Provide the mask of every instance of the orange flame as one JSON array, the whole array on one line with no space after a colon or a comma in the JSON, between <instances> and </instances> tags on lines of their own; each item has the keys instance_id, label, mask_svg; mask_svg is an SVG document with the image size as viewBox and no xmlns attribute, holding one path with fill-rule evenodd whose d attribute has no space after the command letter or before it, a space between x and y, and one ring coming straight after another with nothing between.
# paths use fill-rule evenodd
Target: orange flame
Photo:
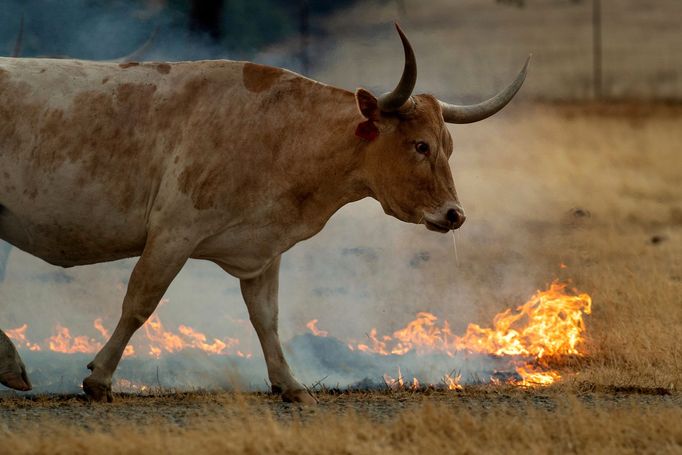
<instances>
[{"instance_id":1,"label":"orange flame","mask_svg":"<svg viewBox=\"0 0 682 455\"><path fill-rule=\"evenodd\" d=\"M566 293L566 284L553 282L546 291L537 291L527 302L513 310L509 309L495 315L491 328L483 328L477 324L470 324L462 336L453 335L447 320L440 323L435 315L422 311L403 328L390 335L379 335L376 328L372 328L365 343L348 343L348 349L383 355L403 355L413 351L419 354L437 352L452 356L461 351L507 357L521 380L516 384L528 386L553 383L561 377L556 371L541 369L537 365L547 365L544 360L569 355L580 355L585 332L584 315L591 313L591 297L583 293ZM218 355L230 354L251 359L251 354L236 349L240 343L236 338L212 339L188 326L180 325L177 333L166 329L157 315L153 315L143 326L149 355L159 358L164 352L171 353L190 348ZM68 328L57 324L54 335L45 342L51 351L66 353L95 353L101 349L102 343L86 336L72 336ZM6 333L20 347L36 351L42 350L41 345L29 341L26 336L28 325L23 325ZM409 386L399 369L397 379L384 375L387 386L393 390L418 389L420 384L415 377ZM451 390L461 390L461 375L443 377L443 383ZM305 325L315 336L327 337L329 332L317 328L318 319L313 319ZM94 329L106 340L110 335L100 317L93 322ZM135 355L141 348L128 345L124 352L124 357Z\"/></svg>"},{"instance_id":2,"label":"orange flame","mask_svg":"<svg viewBox=\"0 0 682 455\"><path fill-rule=\"evenodd\" d=\"M448 390L463 390L463 386L460 384L461 378L461 374L453 375L455 373L446 374L443 378L443 382Z\"/></svg>"},{"instance_id":3,"label":"orange flame","mask_svg":"<svg viewBox=\"0 0 682 455\"><path fill-rule=\"evenodd\" d=\"M103 326L103 322L101 318L98 318L94 320L93 325L94 327L100 334L104 339L109 339L110 335L107 329Z\"/></svg>"},{"instance_id":4,"label":"orange flame","mask_svg":"<svg viewBox=\"0 0 682 455\"><path fill-rule=\"evenodd\" d=\"M459 350L500 355L521 355L532 356L539 359L545 356L579 355L578 346L583 340L582 335L585 330L583 315L591 313L591 297L586 294L569 295L565 293L566 284L554 282L547 291L537 291L530 300L516 309L516 313L507 310L495 316L492 329L481 327L475 324L470 324L465 335L457 338L456 345Z\"/></svg>"},{"instance_id":5,"label":"orange flame","mask_svg":"<svg viewBox=\"0 0 682 455\"><path fill-rule=\"evenodd\" d=\"M72 337L69 329L58 324L55 329L57 333L48 339L49 347L51 351L65 353L96 353L102 348L102 344L85 336Z\"/></svg>"},{"instance_id":6,"label":"orange flame","mask_svg":"<svg viewBox=\"0 0 682 455\"><path fill-rule=\"evenodd\" d=\"M561 376L556 371L534 371L529 365L516 367L516 371L522 378L520 385L526 386L543 385L548 385L560 379Z\"/></svg>"},{"instance_id":7,"label":"orange flame","mask_svg":"<svg viewBox=\"0 0 682 455\"><path fill-rule=\"evenodd\" d=\"M206 335L188 326L182 325L178 327L179 334L165 329L161 321L157 315L153 315L143 326L149 355L159 358L163 352L173 353L188 348L200 350L210 354L223 355L232 354L248 359L252 357L252 353L245 353L238 350L234 352L229 351L239 345L239 340L235 338L214 339L209 343ZM103 343L87 336L73 336L70 329L58 323L55 328L55 334L46 340L45 344L50 351L68 354L79 353L96 353L102 348ZM24 324L19 328L8 330L7 335L20 347L35 351L43 350L41 346L28 340L26 336L28 324ZM93 326L105 341L111 335L105 327L101 318L93 320ZM124 358L136 355L137 351L135 346L127 345L123 354Z\"/></svg>"},{"instance_id":8,"label":"orange flame","mask_svg":"<svg viewBox=\"0 0 682 455\"><path fill-rule=\"evenodd\" d=\"M328 332L323 330L319 330L317 327L318 319L313 319L306 324L306 326L313 334L313 335L321 337L326 337L328 336Z\"/></svg>"},{"instance_id":9,"label":"orange flame","mask_svg":"<svg viewBox=\"0 0 682 455\"><path fill-rule=\"evenodd\" d=\"M508 309L493 317L493 328L485 328L470 323L464 335L458 336L452 333L448 321L438 324L438 318L431 313L421 312L402 329L395 331L392 336L378 336L374 327L368 335L369 343L356 343L355 348L361 351L384 355L402 355L412 351L418 353L435 352L444 353L451 356L461 351L502 356L530 358L534 360L571 355L581 355L579 348L584 339L585 326L583 316L591 313L591 297L583 293L566 293L566 284L553 282L546 291L538 291L525 303L514 310ZM517 372L522 378L522 385L551 383L560 378L559 373L533 371L530 364L517 368ZM444 380L449 387L450 380Z\"/></svg>"},{"instance_id":10,"label":"orange flame","mask_svg":"<svg viewBox=\"0 0 682 455\"><path fill-rule=\"evenodd\" d=\"M6 335L16 343L20 347L24 347L32 351L42 351L40 346L29 341L26 336L26 332L28 328L28 324L24 324L18 328L7 330Z\"/></svg>"}]
</instances>

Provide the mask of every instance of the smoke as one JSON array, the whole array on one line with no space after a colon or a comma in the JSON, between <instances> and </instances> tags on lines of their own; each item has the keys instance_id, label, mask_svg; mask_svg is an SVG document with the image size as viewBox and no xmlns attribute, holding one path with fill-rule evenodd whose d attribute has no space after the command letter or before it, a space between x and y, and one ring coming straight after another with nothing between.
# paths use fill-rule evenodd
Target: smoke
<instances>
[{"instance_id":1,"label":"smoke","mask_svg":"<svg viewBox=\"0 0 682 455\"><path fill-rule=\"evenodd\" d=\"M385 216L376 201L364 200L340 210L320 234L298 245L283 256L280 284L280 334L295 374L308 385L319 381L332 386L357 384L366 379L379 382L383 373L395 374L399 365L404 376L415 376L426 382L437 382L442 375L453 370L473 372L493 368L455 357L372 356L349 351L342 340L364 340L371 327L388 334L410 322L418 311L430 311L451 324L454 333L461 333L470 321L483 322L496 310L523 302L534 289L553 278L546 261L528 265L525 251L533 241L521 214L544 206L549 197L539 183L521 182L509 158L509 141L524 141L514 133L511 119L520 113L513 105L504 120L492 120L484 126L452 129L457 151L452 161L456 182L469 219L458 235L459 265L455 263L452 239ZM117 377L165 387L263 389L267 375L257 339L249 323L237 280L208 262L190 261L170 287L158 312L165 325L173 330L183 323L216 338L239 337L241 350L255 355L250 359L206 355L195 351L163 356L159 361L143 356L123 360ZM136 3L115 2L103 13L100 3L3 0L0 41L11 47L22 12L26 18L25 55L67 55L80 58L105 59L126 55L146 40L157 25L162 28L148 59L164 60L240 57L189 33L181 18L166 11L146 11ZM70 327L74 333L97 337L91 322L100 317L111 332L120 313L121 300L135 259L61 270L13 248L0 287L0 326L8 330L29 323L28 337L39 341L51 335L57 323ZM380 31L334 44L331 38L316 45L319 79L351 89L361 84L381 92L394 82L402 56L394 31L386 24ZM22 352L37 391L76 391L91 355L65 355ZM435 64L444 47L427 45L429 36L418 37L418 58L430 65L420 83L426 90L435 80L427 74L452 70ZM295 51L285 45L252 55L255 60L296 68ZM329 339L306 335L305 322L315 318L330 335ZM471 80L470 91L490 91ZM511 78L517 67L506 65ZM481 156L478 149L490 150Z\"/></svg>"}]
</instances>

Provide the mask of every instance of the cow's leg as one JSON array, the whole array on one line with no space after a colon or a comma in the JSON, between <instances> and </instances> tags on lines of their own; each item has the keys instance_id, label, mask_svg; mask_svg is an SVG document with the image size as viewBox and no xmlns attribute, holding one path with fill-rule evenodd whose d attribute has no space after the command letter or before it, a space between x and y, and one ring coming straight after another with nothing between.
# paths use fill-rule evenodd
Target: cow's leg
<instances>
[{"instance_id":1,"label":"cow's leg","mask_svg":"<svg viewBox=\"0 0 682 455\"><path fill-rule=\"evenodd\" d=\"M191 251L187 246L161 235L149 238L143 252L132 273L124 299L121 317L111 337L88 367L93 373L83 381L83 389L90 398L96 401L112 401L111 386L111 379L126 346L135 331L143 325L154 311L169 285L187 260Z\"/></svg>"},{"instance_id":2,"label":"cow's leg","mask_svg":"<svg viewBox=\"0 0 682 455\"><path fill-rule=\"evenodd\" d=\"M27 375L25 367L14 345L4 332L0 329L0 383L10 388L22 391L30 391L32 387Z\"/></svg>"},{"instance_id":3,"label":"cow's leg","mask_svg":"<svg viewBox=\"0 0 682 455\"><path fill-rule=\"evenodd\" d=\"M242 294L246 303L251 321L259 338L262 347L273 392L281 393L283 401L290 402L299 402L313 405L317 401L295 380L285 359L282 350L278 334L278 285L280 262L279 256L261 275L255 278L240 281Z\"/></svg>"}]
</instances>

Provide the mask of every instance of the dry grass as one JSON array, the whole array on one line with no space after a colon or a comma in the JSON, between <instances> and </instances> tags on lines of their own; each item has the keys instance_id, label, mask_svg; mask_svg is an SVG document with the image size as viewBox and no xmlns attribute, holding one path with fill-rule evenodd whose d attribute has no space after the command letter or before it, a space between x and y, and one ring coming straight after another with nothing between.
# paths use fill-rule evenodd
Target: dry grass
<instances>
[{"instance_id":1,"label":"dry grass","mask_svg":"<svg viewBox=\"0 0 682 455\"><path fill-rule=\"evenodd\" d=\"M605 407L586 404L571 396L561 399L552 411L536 406L529 401L510 405L498 404L489 408L484 404L460 405L456 399L448 403L422 404L395 414L382 423L368 415L352 412L341 415L328 410L299 412L292 410L287 414L276 416L271 411L253 408L248 404L230 399L222 404L231 411L229 415L215 414L189 420L181 425L151 416L142 424L118 418L88 419L83 422L66 422L53 419L40 419L18 424L10 431L0 427L1 452L14 454L43 453L278 453L301 454L326 453L514 453L678 453L682 448L682 409L678 405L643 409L635 401L615 406Z\"/></svg>"}]
</instances>

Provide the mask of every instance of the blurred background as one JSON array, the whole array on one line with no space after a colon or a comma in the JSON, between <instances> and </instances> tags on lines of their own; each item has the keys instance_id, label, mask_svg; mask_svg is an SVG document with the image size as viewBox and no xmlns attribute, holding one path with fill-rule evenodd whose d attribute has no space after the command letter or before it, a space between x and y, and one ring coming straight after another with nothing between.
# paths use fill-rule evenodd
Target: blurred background
<instances>
[{"instance_id":1,"label":"blurred background","mask_svg":"<svg viewBox=\"0 0 682 455\"><path fill-rule=\"evenodd\" d=\"M678 0L194 0L0 0L0 54L5 55L111 60L133 55L138 60L243 59L287 68L323 82L351 90L361 86L379 94L393 87L401 74L404 53L391 22L398 20L413 44L419 66L417 92L428 92L453 103L475 102L491 96L513 79L529 52L534 54L529 76L517 98L497 116L478 124L449 126L456 148L450 165L468 218L457 236L457 256L451 238L385 216L377 202L367 199L342 209L321 233L284 254L280 296L282 339L287 340L307 331L306 322L317 318L319 328L342 340L366 340L372 326L389 335L413 319L418 311L431 311L458 334L472 321L488 326L494 313L519 304L555 278L567 279L595 296L595 328L650 318L658 309L650 304L622 309L627 285L653 292L680 288L682 209L682 105L682 3ZM28 324L27 337L41 343L54 332L57 323L70 327L73 333L102 341L91 322L102 317L107 328L114 327L134 259L71 269L57 269L17 250L0 246L0 259L8 253L0 287L0 326L6 330ZM174 282L157 314L170 331L185 323L212 338L238 337L241 351L261 355L240 295L238 282L208 263L192 261ZM307 371L310 359L298 359L292 350L294 368L305 381L314 381L329 373L329 367ZM674 333L680 320L679 311L663 305L657 333ZM350 383L364 376L347 372L330 375L331 381ZM254 367L255 383L261 383L266 370L262 361ZM607 307L610 318L597 317Z\"/></svg>"},{"instance_id":2,"label":"blurred background","mask_svg":"<svg viewBox=\"0 0 682 455\"><path fill-rule=\"evenodd\" d=\"M284 67L343 86L363 85L386 88L400 64L391 22L401 20L419 52L421 70L420 87L442 96L471 97L497 89L532 50L536 57L533 63L534 83L523 91L528 96L545 99L629 98L652 99L679 99L682 93L679 73L682 66L679 19L682 8L678 0L429 0L424 2L405 0L193 0L2 0L0 14L0 52L7 56L14 52L20 34L19 52L23 57L52 56L100 60L124 57L147 43L141 56L148 60L246 59Z\"/></svg>"}]
</instances>

